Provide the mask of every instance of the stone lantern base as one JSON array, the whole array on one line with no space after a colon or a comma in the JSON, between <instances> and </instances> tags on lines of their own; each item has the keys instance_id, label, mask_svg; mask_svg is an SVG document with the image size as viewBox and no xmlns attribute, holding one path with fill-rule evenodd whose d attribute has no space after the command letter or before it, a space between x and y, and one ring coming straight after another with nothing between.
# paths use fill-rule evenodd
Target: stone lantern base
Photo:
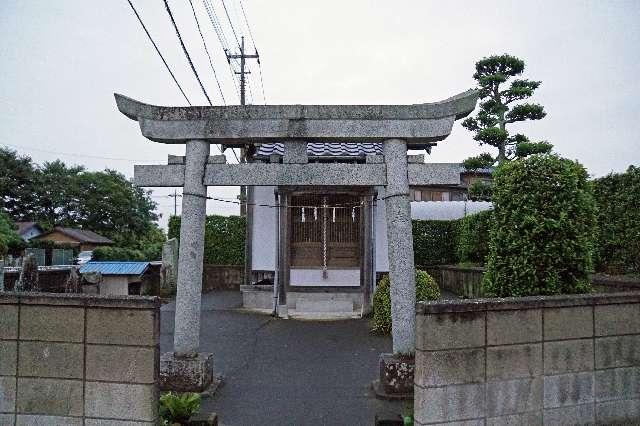
<instances>
[{"instance_id":1,"label":"stone lantern base","mask_svg":"<svg viewBox=\"0 0 640 426\"><path fill-rule=\"evenodd\" d=\"M380 355L379 366L379 370L380 378L372 384L377 397L387 399L413 399L415 360L413 356L399 355L387 353Z\"/></svg>"},{"instance_id":2,"label":"stone lantern base","mask_svg":"<svg viewBox=\"0 0 640 426\"><path fill-rule=\"evenodd\" d=\"M160 390L183 392L203 392L211 385L214 379L213 368L213 353L198 353L196 357L176 357L173 352L168 352L161 355L160 360Z\"/></svg>"}]
</instances>

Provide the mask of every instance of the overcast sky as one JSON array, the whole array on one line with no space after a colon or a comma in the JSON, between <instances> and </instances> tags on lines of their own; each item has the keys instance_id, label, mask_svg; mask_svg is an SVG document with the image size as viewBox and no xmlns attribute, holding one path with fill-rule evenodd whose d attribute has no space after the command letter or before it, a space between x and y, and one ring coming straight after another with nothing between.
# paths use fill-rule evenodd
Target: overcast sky
<instances>
[{"instance_id":1,"label":"overcast sky","mask_svg":"<svg viewBox=\"0 0 640 426\"><path fill-rule=\"evenodd\" d=\"M594 177L625 169L631 164L640 164L640 1L359 1L244 0L244 6L261 58L265 95L268 104L410 104L442 100L474 86L474 62L487 55L509 53L526 60L525 77L543 82L534 99L545 106L548 117L520 128L533 139L546 139L555 145L555 152L583 163ZM40 163L58 158L96 170L112 167L131 177L134 163L165 164L167 154L184 154L184 147L152 143L141 136L137 124L118 113L113 97L115 91L145 102L162 105L186 105L184 100L144 33L126 0L94 1L83 0L33 1L3 0L0 12L0 143L11 145ZM132 1L193 105L206 103L182 51L162 1L136 0ZM169 0L175 19L213 104L223 104L187 0ZM202 0L192 0L228 104L239 103L229 67ZM468 132L457 123L450 137L435 147L427 162L457 162L481 151ZM248 34L238 0L224 0L238 37ZM169 187L153 191L164 222L173 208ZM220 0L210 0L231 47L236 43ZM253 103L263 103L258 67L251 65L251 96ZM237 213L237 206L209 201L207 211L225 214ZM238 188L209 188L210 195L233 199Z\"/></svg>"}]
</instances>

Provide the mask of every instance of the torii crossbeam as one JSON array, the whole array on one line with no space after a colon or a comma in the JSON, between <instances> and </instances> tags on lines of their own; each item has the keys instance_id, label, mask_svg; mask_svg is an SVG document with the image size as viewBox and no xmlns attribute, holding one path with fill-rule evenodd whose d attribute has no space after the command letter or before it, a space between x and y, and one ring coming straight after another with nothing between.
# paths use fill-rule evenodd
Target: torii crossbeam
<instances>
[{"instance_id":1,"label":"torii crossbeam","mask_svg":"<svg viewBox=\"0 0 640 426\"><path fill-rule=\"evenodd\" d=\"M171 158L168 165L135 166L134 179L136 185L148 187L183 186L182 212L175 322L174 353L164 355L163 374L182 384L175 390L200 390L210 382L211 354L199 354L200 314L207 186L258 186L262 185L331 186L384 186L391 288L393 349L395 353L413 353L415 344L415 273L410 212L409 185L459 184L459 169L440 164L416 164L407 162L407 149L427 149L450 134L454 122L472 112L477 101L477 91L470 90L440 102L410 105L281 105L167 107L148 105L120 95L115 95L118 108L124 115L138 122L143 136L155 142L186 145L186 157ZM312 141L331 142L383 142L383 156L369 156L364 164L308 163L305 144ZM223 156L210 156L210 143L241 147L275 141L285 143L283 163L260 163L226 164Z\"/></svg>"}]
</instances>

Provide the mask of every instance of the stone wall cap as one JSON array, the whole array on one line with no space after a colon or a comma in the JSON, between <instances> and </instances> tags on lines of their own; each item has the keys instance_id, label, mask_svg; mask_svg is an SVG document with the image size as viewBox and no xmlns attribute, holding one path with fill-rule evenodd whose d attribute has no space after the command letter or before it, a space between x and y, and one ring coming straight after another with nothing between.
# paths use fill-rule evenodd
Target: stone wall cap
<instances>
[{"instance_id":1,"label":"stone wall cap","mask_svg":"<svg viewBox=\"0 0 640 426\"><path fill-rule=\"evenodd\" d=\"M86 307L102 307L136 309L149 309L160 307L161 303L159 297L137 296L97 295L70 293L49 293L27 292L0 292L0 304L18 304L41 305L75 306Z\"/></svg>"},{"instance_id":2,"label":"stone wall cap","mask_svg":"<svg viewBox=\"0 0 640 426\"><path fill-rule=\"evenodd\" d=\"M416 313L420 315L456 312L467 312L526 309L567 307L633 303L640 303L640 291L594 294L561 295L553 296L539 296L500 298L458 299L421 302L416 303Z\"/></svg>"}]
</instances>

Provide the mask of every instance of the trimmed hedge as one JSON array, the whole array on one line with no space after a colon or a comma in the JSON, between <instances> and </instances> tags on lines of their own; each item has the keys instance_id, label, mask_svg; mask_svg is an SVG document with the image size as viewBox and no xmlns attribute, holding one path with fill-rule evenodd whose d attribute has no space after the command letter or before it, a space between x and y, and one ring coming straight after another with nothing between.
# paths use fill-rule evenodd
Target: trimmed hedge
<instances>
[{"instance_id":1,"label":"trimmed hedge","mask_svg":"<svg viewBox=\"0 0 640 426\"><path fill-rule=\"evenodd\" d=\"M459 220L459 228L457 242L457 258L459 262L465 263L484 264L489 251L489 232L491 223L493 219L493 214L492 209L467 216Z\"/></svg>"},{"instance_id":2,"label":"trimmed hedge","mask_svg":"<svg viewBox=\"0 0 640 426\"><path fill-rule=\"evenodd\" d=\"M204 261L206 264L229 265L240 265L244 264L245 228L246 222L245 217L235 216L228 216L210 215L206 217L205 228L205 238ZM172 216L169 221L169 226L168 239L175 238L179 240L180 234L180 216Z\"/></svg>"},{"instance_id":3,"label":"trimmed hedge","mask_svg":"<svg viewBox=\"0 0 640 426\"><path fill-rule=\"evenodd\" d=\"M149 259L143 251L122 247L102 246L94 249L92 255L92 260L101 261L143 261L156 260L154 259Z\"/></svg>"},{"instance_id":4,"label":"trimmed hedge","mask_svg":"<svg viewBox=\"0 0 640 426\"><path fill-rule=\"evenodd\" d=\"M596 267L598 271L615 274L633 273L640 274L640 202L638 198L640 194L640 167L630 166L625 173L613 174L594 180L594 194L598 207L598 244L596 262Z\"/></svg>"},{"instance_id":5,"label":"trimmed hedge","mask_svg":"<svg viewBox=\"0 0 640 426\"><path fill-rule=\"evenodd\" d=\"M579 163L552 155L535 155L501 164L494 173L494 221L491 228L489 254L483 284L486 294L500 297L582 293L591 291L589 275L592 269L596 216L596 208L587 172Z\"/></svg>"},{"instance_id":6,"label":"trimmed hedge","mask_svg":"<svg viewBox=\"0 0 640 426\"><path fill-rule=\"evenodd\" d=\"M456 243L458 236L458 220L412 220L412 226L414 253L414 260L416 265L424 266L456 263L457 259L456 252Z\"/></svg>"},{"instance_id":7,"label":"trimmed hedge","mask_svg":"<svg viewBox=\"0 0 640 426\"><path fill-rule=\"evenodd\" d=\"M373 313L372 330L384 334L390 334L392 325L390 290L390 283L389 276L385 275L378 284L373 299ZM437 300L440 296L440 290L434 279L426 271L416 270L416 301Z\"/></svg>"}]
</instances>

